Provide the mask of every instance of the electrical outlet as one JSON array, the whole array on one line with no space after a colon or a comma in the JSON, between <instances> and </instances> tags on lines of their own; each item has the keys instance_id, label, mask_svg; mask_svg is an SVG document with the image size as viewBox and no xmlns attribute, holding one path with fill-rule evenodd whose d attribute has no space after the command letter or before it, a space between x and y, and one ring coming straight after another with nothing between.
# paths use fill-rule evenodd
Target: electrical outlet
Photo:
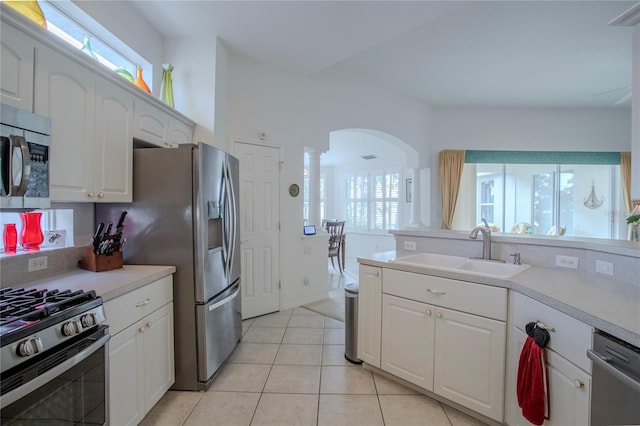
<instances>
[{"instance_id":1,"label":"electrical outlet","mask_svg":"<svg viewBox=\"0 0 640 426\"><path fill-rule=\"evenodd\" d=\"M565 268L578 269L579 258L577 257L565 256L561 255L557 255L556 258L556 266Z\"/></svg>"},{"instance_id":2,"label":"electrical outlet","mask_svg":"<svg viewBox=\"0 0 640 426\"><path fill-rule=\"evenodd\" d=\"M310 282L309 278L305 276L303 279L303 284L306 286L310 285Z\"/></svg>"},{"instance_id":3,"label":"electrical outlet","mask_svg":"<svg viewBox=\"0 0 640 426\"><path fill-rule=\"evenodd\" d=\"M47 263L48 257L46 256L42 256L40 257L30 258L28 261L28 272L32 272L40 270L47 269Z\"/></svg>"},{"instance_id":4,"label":"electrical outlet","mask_svg":"<svg viewBox=\"0 0 640 426\"><path fill-rule=\"evenodd\" d=\"M596 272L607 275L612 276L613 276L613 263L604 261L596 260Z\"/></svg>"},{"instance_id":5,"label":"electrical outlet","mask_svg":"<svg viewBox=\"0 0 640 426\"><path fill-rule=\"evenodd\" d=\"M404 244L404 249L407 250L412 251L416 251L416 242L409 241L405 241Z\"/></svg>"}]
</instances>

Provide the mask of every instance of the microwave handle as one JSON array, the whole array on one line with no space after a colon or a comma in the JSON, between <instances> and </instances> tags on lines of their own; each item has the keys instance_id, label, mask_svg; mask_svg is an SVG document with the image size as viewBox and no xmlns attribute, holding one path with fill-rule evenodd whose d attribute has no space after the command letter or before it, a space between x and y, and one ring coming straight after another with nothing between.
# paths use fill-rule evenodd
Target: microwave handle
<instances>
[{"instance_id":1,"label":"microwave handle","mask_svg":"<svg viewBox=\"0 0 640 426\"><path fill-rule=\"evenodd\" d=\"M29 148L26 139L22 136L11 135L10 138L10 144L9 169L10 179L13 179L14 173L14 150L20 150L21 155L20 159L21 175L20 183L16 186L12 180L10 180L11 184L9 195L16 196L23 196L26 192L31 170Z\"/></svg>"}]
</instances>

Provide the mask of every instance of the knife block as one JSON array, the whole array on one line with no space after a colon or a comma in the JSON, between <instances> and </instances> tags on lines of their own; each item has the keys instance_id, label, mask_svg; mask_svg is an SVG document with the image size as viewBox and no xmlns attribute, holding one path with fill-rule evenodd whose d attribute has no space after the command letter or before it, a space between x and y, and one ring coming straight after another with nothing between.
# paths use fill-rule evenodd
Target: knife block
<instances>
[{"instance_id":1,"label":"knife block","mask_svg":"<svg viewBox=\"0 0 640 426\"><path fill-rule=\"evenodd\" d=\"M89 271L98 272L123 268L123 253L119 251L114 252L114 254L110 256L95 254L93 251L93 246L88 246L85 251L83 259L78 262L80 267L81 268Z\"/></svg>"}]
</instances>

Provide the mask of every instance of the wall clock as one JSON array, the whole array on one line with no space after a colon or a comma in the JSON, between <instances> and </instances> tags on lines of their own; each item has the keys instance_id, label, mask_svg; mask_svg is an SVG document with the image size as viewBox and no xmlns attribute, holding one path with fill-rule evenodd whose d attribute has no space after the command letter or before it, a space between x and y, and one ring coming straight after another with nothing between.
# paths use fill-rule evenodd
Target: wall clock
<instances>
[{"instance_id":1,"label":"wall clock","mask_svg":"<svg viewBox=\"0 0 640 426\"><path fill-rule=\"evenodd\" d=\"M289 188L289 194L293 197L297 197L299 194L300 189L298 185L296 184L292 184Z\"/></svg>"}]
</instances>

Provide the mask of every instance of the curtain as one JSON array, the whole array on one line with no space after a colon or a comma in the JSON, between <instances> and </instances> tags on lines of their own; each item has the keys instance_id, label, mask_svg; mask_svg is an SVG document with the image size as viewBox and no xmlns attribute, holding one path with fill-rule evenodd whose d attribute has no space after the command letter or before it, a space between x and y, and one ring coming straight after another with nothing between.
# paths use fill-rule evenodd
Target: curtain
<instances>
[{"instance_id":1,"label":"curtain","mask_svg":"<svg viewBox=\"0 0 640 426\"><path fill-rule=\"evenodd\" d=\"M622 185L622 194L627 216L630 215L634 207L631 198L631 152L621 152L620 155L621 179Z\"/></svg>"},{"instance_id":2,"label":"curtain","mask_svg":"<svg viewBox=\"0 0 640 426\"><path fill-rule=\"evenodd\" d=\"M465 150L444 150L439 152L439 172L442 210L443 221L442 226L443 229L451 229L460 186L461 179L465 158Z\"/></svg>"}]
</instances>

